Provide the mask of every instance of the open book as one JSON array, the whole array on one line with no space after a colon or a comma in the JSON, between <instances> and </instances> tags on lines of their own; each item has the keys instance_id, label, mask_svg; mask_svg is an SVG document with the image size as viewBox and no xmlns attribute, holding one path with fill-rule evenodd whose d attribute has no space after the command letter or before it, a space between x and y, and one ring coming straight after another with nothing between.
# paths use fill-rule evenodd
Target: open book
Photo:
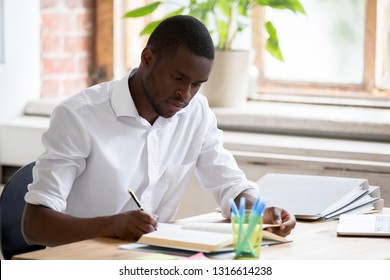
<instances>
[{"instance_id":1,"label":"open book","mask_svg":"<svg viewBox=\"0 0 390 280\"><path fill-rule=\"evenodd\" d=\"M233 240L232 225L229 223L188 223L184 225L180 225L160 223L157 231L152 232L145 234L139 239L138 243L157 246L194 251L205 252L213 252L221 250L233 244ZM263 243L274 244L284 242L289 242L290 240L267 231L263 230ZM269 227L275 225L263 225L263 228Z\"/></svg>"}]
</instances>

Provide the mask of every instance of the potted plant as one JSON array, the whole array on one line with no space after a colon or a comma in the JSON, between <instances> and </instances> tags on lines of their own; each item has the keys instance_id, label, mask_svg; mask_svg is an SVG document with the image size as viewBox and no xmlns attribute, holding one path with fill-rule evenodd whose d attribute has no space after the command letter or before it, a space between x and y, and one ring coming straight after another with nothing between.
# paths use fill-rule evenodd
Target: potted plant
<instances>
[{"instance_id":1,"label":"potted plant","mask_svg":"<svg viewBox=\"0 0 390 280\"><path fill-rule=\"evenodd\" d=\"M173 11L169 12L159 19L151 22L146 25L139 35L149 35L161 21L168 17L180 14L184 14L193 16L199 19L205 24L213 38L216 49L216 55L213 69L210 75L209 81L202 86L202 93L206 95L211 106L220 107L228 107L240 105L247 100L249 83L249 70L251 66L251 57L250 50L239 50L233 49L233 44L234 40L239 33L250 27L251 13L252 9L257 6L267 6L276 9L286 9L298 13L305 13L303 6L298 0L188 0L183 5L182 1L173 2L169 1L157 1L130 11L126 12L123 17L128 18L141 17L152 14L160 7L164 6L170 6ZM279 41L276 30L271 22L269 21L265 23L265 29L268 35L265 45L266 50L277 59L283 61L282 53L279 47Z\"/></svg>"}]
</instances>

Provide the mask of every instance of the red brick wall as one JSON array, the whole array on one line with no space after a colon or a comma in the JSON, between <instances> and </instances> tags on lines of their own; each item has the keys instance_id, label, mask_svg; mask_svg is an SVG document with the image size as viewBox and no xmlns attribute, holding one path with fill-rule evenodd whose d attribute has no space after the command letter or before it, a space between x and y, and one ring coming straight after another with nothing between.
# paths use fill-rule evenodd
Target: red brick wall
<instances>
[{"instance_id":1,"label":"red brick wall","mask_svg":"<svg viewBox=\"0 0 390 280\"><path fill-rule=\"evenodd\" d=\"M89 85L89 71L91 59L91 49L93 26L93 0L41 0L41 87L41 97L65 97L76 93Z\"/></svg>"}]
</instances>

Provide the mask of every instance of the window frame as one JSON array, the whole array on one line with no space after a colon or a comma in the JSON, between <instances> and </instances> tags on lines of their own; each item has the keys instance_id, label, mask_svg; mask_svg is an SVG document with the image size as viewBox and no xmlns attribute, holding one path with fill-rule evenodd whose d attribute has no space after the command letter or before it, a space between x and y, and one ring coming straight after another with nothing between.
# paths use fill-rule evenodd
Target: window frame
<instances>
[{"instance_id":1,"label":"window frame","mask_svg":"<svg viewBox=\"0 0 390 280\"><path fill-rule=\"evenodd\" d=\"M377 90L374 86L375 63L369 63L375 60L375 55L368 50L376 48L376 33L371 31L376 29L377 6L379 0L367 0L368 4L366 8L367 18L365 26L365 39L364 64L368 67L364 74L364 82L360 85L346 85L297 83L271 83L267 80L263 87L258 87L258 93L254 96L250 96L246 105L239 108L212 108L218 120L219 128L226 130L236 130L269 133L273 132L294 135L310 135L333 138L369 139L372 140L387 141L388 137L382 134L388 131L387 127L388 111L390 107L389 92ZM125 68L134 66L136 62L132 56L144 45L146 38L138 36L146 18L138 18L138 22L132 21L130 30L125 33L125 54L121 52L125 57ZM252 20L253 34L252 40L254 47L263 44L260 32L264 25L262 21L264 9L255 7ZM122 50L114 38L101 33L104 44L113 46L113 52L96 52L98 56L108 56L105 61L112 59L112 64L119 58L114 58L114 54ZM124 6L116 0L103 0L113 2L112 17L115 18L114 11L118 12L114 6L119 5L119 14L141 4L127 0ZM262 60L264 55L264 49L256 52L255 62L257 67ZM114 29L118 28L127 30L130 25L130 21L122 21L122 24L113 24ZM96 20L103 16L96 8L95 13ZM262 110L264 106L273 107L272 111ZM313 119L313 110L321 115ZM327 132L321 131L322 127L327 127ZM328 110L323 115L321 110ZM284 108L288 106L288 111ZM372 139L372 135L377 135Z\"/></svg>"},{"instance_id":2,"label":"window frame","mask_svg":"<svg viewBox=\"0 0 390 280\"><path fill-rule=\"evenodd\" d=\"M5 47L4 38L4 17L4 5L3 0L0 0L0 64L4 63L5 61L5 56L4 45Z\"/></svg>"},{"instance_id":3,"label":"window frame","mask_svg":"<svg viewBox=\"0 0 390 280\"><path fill-rule=\"evenodd\" d=\"M315 97L329 97L379 99L388 99L390 96L390 90L385 90L377 88L375 84L376 74L377 27L378 9L379 5L383 5L381 0L366 0L365 17L364 44L364 65L363 80L361 84L334 84L326 83L279 81L270 80L266 78L261 70L263 68L265 51L263 38L264 30L265 8L261 7L254 10L252 22L252 47L256 49L255 64L259 70L259 74L257 88L257 93L250 97L250 100L264 100L264 94L267 94L267 99L272 99L273 94L276 100L283 100L282 96L297 95L309 98L315 103ZM283 99L286 100L291 100L291 96Z\"/></svg>"},{"instance_id":4,"label":"window frame","mask_svg":"<svg viewBox=\"0 0 390 280\"><path fill-rule=\"evenodd\" d=\"M327 104L327 103L345 105L356 104L350 99L366 100L387 101L390 96L390 90L385 90L377 88L375 84L376 76L376 58L377 38L378 34L377 29L378 6L383 7L383 0L366 0L365 17L364 44L364 65L363 82L360 84L339 84L290 81L274 81L265 78L261 70L264 60L265 53L264 42L264 33L265 7L257 7L253 9L252 24L252 47L256 50L255 55L255 64L259 71L258 83L256 93L249 97L249 100L267 100L302 103ZM133 20L129 31L129 21L122 22L122 28L126 28L125 35L125 65L122 65L122 69L130 67L134 65L134 54L135 50L145 43L146 39L138 36L140 28L148 18L137 19L138 23ZM110 40L107 33L103 35L105 44L112 45L114 54L105 52L97 55L97 60L102 56L112 56L108 59L109 64L119 60L113 56L118 50L118 46L115 46L114 39ZM125 4L120 4L123 12L138 5L131 2L126 1ZM378 107L390 108L389 104L373 104L367 101L367 105L358 105L361 106ZM102 13L96 13L97 22ZM115 0L107 0L113 2L113 6L118 5ZM335 99L324 102L323 98ZM118 28L119 24L115 23L113 29Z\"/></svg>"}]
</instances>

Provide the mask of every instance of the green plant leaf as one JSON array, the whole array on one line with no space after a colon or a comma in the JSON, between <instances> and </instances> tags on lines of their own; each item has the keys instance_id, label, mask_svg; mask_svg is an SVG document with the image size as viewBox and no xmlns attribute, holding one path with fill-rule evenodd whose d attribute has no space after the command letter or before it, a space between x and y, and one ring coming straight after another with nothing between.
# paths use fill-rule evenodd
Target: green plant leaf
<instances>
[{"instance_id":1,"label":"green plant leaf","mask_svg":"<svg viewBox=\"0 0 390 280\"><path fill-rule=\"evenodd\" d=\"M216 7L220 13L228 18L231 16L232 9L233 5L235 5L234 1L228 0L224 0L226 1L216 1L215 7ZM228 20L227 18L226 20Z\"/></svg>"},{"instance_id":2,"label":"green plant leaf","mask_svg":"<svg viewBox=\"0 0 390 280\"><path fill-rule=\"evenodd\" d=\"M187 5L188 12L189 10L188 14L195 17L199 19L207 25L208 17L209 14L213 14L215 9L215 1L217 0L209 0L204 2L200 2L197 0L191 0L188 6Z\"/></svg>"},{"instance_id":3,"label":"green plant leaf","mask_svg":"<svg viewBox=\"0 0 390 280\"><path fill-rule=\"evenodd\" d=\"M160 5L171 4L179 5L179 9L164 16L157 20L147 24L139 35L150 35L161 21L170 16L181 14L186 14L191 15L201 20L207 27L209 31L216 39L216 47L220 49L230 49L236 34L241 32L247 27L250 20L251 10L255 5L266 6L275 9L285 9L305 14L305 10L299 0L189 0L182 4L172 1L170 2L161 0L129 11L123 16L124 18L141 17L153 13ZM283 60L276 31L271 22L267 30L269 37L266 46L266 50L279 60Z\"/></svg>"},{"instance_id":4,"label":"green plant leaf","mask_svg":"<svg viewBox=\"0 0 390 280\"><path fill-rule=\"evenodd\" d=\"M123 18L134 17L141 17L150 14L154 11L160 6L161 2L162 1L157 1L150 4L131 10L127 12L123 15Z\"/></svg>"},{"instance_id":5,"label":"green plant leaf","mask_svg":"<svg viewBox=\"0 0 390 280\"><path fill-rule=\"evenodd\" d=\"M243 9L250 10L252 7L251 8L253 0L238 0L238 2L237 2L240 9Z\"/></svg>"},{"instance_id":6,"label":"green plant leaf","mask_svg":"<svg viewBox=\"0 0 390 280\"><path fill-rule=\"evenodd\" d=\"M238 10L239 14L245 16L245 17L249 17L251 15L248 13L251 9L251 7L250 6L252 2L251 0L239 0L238 5Z\"/></svg>"},{"instance_id":7,"label":"green plant leaf","mask_svg":"<svg viewBox=\"0 0 390 280\"><path fill-rule=\"evenodd\" d=\"M277 41L278 41L278 38L276 29L272 23L273 22L267 21L265 24L266 29L270 37Z\"/></svg>"},{"instance_id":8,"label":"green plant leaf","mask_svg":"<svg viewBox=\"0 0 390 280\"><path fill-rule=\"evenodd\" d=\"M279 42L276 30L272 23L269 20L265 25L268 35L269 33L269 38L267 39L265 47L268 52L277 59L281 61L284 61L284 59L281 51L279 46Z\"/></svg>"},{"instance_id":9,"label":"green plant leaf","mask_svg":"<svg viewBox=\"0 0 390 280\"><path fill-rule=\"evenodd\" d=\"M262 6L268 6L277 9L286 9L290 10L294 12L299 12L303 14L305 14L305 11L301 3L297 0L255 0L255 3Z\"/></svg>"},{"instance_id":10,"label":"green plant leaf","mask_svg":"<svg viewBox=\"0 0 390 280\"><path fill-rule=\"evenodd\" d=\"M226 22L222 21L217 21L218 34L219 36L218 42L218 46L216 46L220 49L226 49L227 47L226 45L227 41L227 37L228 33L227 26Z\"/></svg>"},{"instance_id":11,"label":"green plant leaf","mask_svg":"<svg viewBox=\"0 0 390 280\"><path fill-rule=\"evenodd\" d=\"M141 30L140 35L149 35L153 32L160 22L169 17L177 15L183 14L184 8L184 7L181 8L168 14L162 18L162 19L151 22L148 24Z\"/></svg>"},{"instance_id":12,"label":"green plant leaf","mask_svg":"<svg viewBox=\"0 0 390 280\"><path fill-rule=\"evenodd\" d=\"M281 61L284 61L284 59L280 49L278 43L274 41L270 38L266 41L266 42L265 48L272 56Z\"/></svg>"},{"instance_id":13,"label":"green plant leaf","mask_svg":"<svg viewBox=\"0 0 390 280\"><path fill-rule=\"evenodd\" d=\"M141 31L140 33L141 37L143 35L150 35L155 29L158 25L163 19L162 19L155 21L151 22L144 27Z\"/></svg>"}]
</instances>

